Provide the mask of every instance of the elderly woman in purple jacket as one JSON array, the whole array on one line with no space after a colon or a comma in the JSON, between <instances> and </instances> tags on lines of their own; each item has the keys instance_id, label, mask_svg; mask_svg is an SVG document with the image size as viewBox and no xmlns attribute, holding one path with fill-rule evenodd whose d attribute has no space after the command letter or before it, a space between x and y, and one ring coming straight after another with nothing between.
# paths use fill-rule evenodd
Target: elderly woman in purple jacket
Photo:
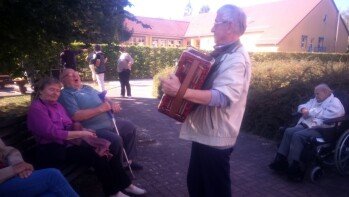
<instances>
[{"instance_id":1,"label":"elderly woman in purple jacket","mask_svg":"<svg viewBox=\"0 0 349 197\"><path fill-rule=\"evenodd\" d=\"M32 102L28 112L28 119L27 123L30 131L35 137L38 144L37 155L37 163L40 168L54 167L59 168L62 163L71 162L86 165L91 165L96 171L96 173L103 186L104 193L109 196L123 197L128 196L122 192L124 191L132 194L141 195L147 192L146 191L133 185L130 179L123 168L120 158L121 154L116 154L112 155L107 151L111 142L98 138L93 131L80 128L77 131L63 106L57 102L62 86L58 80L51 78L45 78L38 83L38 85L35 89L37 99Z\"/></svg>"}]
</instances>

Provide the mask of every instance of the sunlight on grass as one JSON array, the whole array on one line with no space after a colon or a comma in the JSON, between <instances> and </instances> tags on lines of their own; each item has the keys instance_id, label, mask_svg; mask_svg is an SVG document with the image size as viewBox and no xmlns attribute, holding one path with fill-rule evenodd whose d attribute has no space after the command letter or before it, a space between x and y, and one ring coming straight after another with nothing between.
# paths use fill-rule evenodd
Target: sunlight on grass
<instances>
[{"instance_id":1,"label":"sunlight on grass","mask_svg":"<svg viewBox=\"0 0 349 197\"><path fill-rule=\"evenodd\" d=\"M30 103L30 95L22 95L18 96L4 97L0 98L0 118L3 118L16 117L24 114L27 113L28 107Z\"/></svg>"}]
</instances>

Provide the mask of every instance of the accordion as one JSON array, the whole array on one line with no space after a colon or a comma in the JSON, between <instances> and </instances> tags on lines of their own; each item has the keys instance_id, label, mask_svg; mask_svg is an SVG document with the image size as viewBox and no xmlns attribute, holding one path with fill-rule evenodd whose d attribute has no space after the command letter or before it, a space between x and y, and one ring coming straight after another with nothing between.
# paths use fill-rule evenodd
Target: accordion
<instances>
[{"instance_id":1,"label":"accordion","mask_svg":"<svg viewBox=\"0 0 349 197\"><path fill-rule=\"evenodd\" d=\"M175 119L180 122L184 122L187 116L193 109L195 104L189 101L183 99L184 94L188 88L193 89L201 89L210 70L214 62L214 58L204 54L201 52L193 48L189 48L183 52L180 57L175 74L179 79L181 85L177 94L175 97L167 96L169 95L164 94L158 106L158 111Z\"/></svg>"}]
</instances>

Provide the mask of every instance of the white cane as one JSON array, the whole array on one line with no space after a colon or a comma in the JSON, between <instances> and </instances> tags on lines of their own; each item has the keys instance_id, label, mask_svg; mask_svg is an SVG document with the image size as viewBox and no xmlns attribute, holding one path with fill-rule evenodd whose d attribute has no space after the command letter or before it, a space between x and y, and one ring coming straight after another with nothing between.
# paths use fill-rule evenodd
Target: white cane
<instances>
[{"instance_id":1,"label":"white cane","mask_svg":"<svg viewBox=\"0 0 349 197\"><path fill-rule=\"evenodd\" d=\"M129 169L131 174L132 174L132 177L135 178L135 176L133 172L131 167L131 163L130 163L126 152L123 146L122 145L122 150L124 155ZM121 137L117 127L116 125L116 121L114 116L112 112L109 112L109 116L110 115L113 122L114 127L117 134Z\"/></svg>"},{"instance_id":2,"label":"white cane","mask_svg":"<svg viewBox=\"0 0 349 197\"><path fill-rule=\"evenodd\" d=\"M133 178L134 180L135 176L130 165L132 164L130 163L126 152L123 146L123 143L122 145L122 150L123 154L125 157L128 167ZM120 133L119 132L117 127L115 118L113 114L112 110L108 112L108 114L112 120L115 130L117 134L117 135L121 137ZM108 91L104 91L98 95L102 102L106 101L105 100L105 96L107 92Z\"/></svg>"}]
</instances>

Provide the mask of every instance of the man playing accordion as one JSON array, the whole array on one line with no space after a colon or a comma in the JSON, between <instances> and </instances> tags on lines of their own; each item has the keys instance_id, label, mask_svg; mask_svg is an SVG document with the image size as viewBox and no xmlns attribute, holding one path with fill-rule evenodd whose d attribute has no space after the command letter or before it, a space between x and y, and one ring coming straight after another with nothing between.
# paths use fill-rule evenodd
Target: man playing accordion
<instances>
[{"instance_id":1,"label":"man playing accordion","mask_svg":"<svg viewBox=\"0 0 349 197\"><path fill-rule=\"evenodd\" d=\"M180 133L180 138L192 141L191 157L187 177L187 184L190 196L231 196L230 164L229 163L230 156L237 139L245 109L251 74L251 68L249 55L239 41L240 36L246 31L246 15L241 9L233 5L223 5L217 12L216 19L211 31L214 33L215 43L214 51L211 54L215 61L205 82L201 90L193 89L188 88L184 94L183 98L194 103L199 104L197 108L189 114L182 125ZM175 97L181 85L177 76L173 74L166 79L161 79L162 87L162 91L167 95Z\"/></svg>"}]
</instances>

